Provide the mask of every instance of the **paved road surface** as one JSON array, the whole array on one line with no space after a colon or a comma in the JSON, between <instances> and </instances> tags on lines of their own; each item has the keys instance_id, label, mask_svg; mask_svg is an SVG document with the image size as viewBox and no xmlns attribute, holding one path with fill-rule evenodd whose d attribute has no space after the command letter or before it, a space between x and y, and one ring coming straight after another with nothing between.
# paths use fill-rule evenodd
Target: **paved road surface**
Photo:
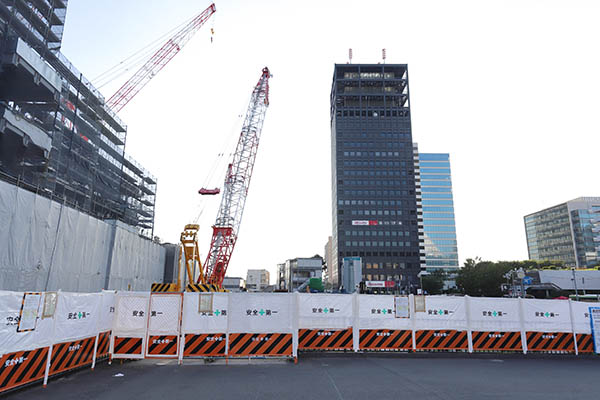
<instances>
[{"instance_id":1,"label":"paved road surface","mask_svg":"<svg viewBox=\"0 0 600 400\"><path fill-rule=\"evenodd\" d=\"M172 362L153 360L99 365L95 371L84 370L52 380L45 389L38 385L10 394L6 398L12 400L52 399L69 400L100 399L104 400L139 399L147 400L204 399L328 399L544 399L600 399L600 358L551 357L543 358L489 356L476 358L464 355L410 356L406 355L388 356L370 355L340 355L303 355L299 363L254 361L252 365L243 364L229 365L206 365L198 360L179 366ZM124 376L115 377L119 372Z\"/></svg>"}]
</instances>

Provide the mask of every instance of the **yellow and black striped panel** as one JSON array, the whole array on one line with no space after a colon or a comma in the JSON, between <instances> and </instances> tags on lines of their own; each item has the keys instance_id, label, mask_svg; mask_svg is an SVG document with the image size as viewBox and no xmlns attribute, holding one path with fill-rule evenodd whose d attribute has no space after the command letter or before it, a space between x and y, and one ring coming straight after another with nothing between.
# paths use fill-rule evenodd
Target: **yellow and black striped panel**
<instances>
[{"instance_id":1,"label":"yellow and black striped panel","mask_svg":"<svg viewBox=\"0 0 600 400\"><path fill-rule=\"evenodd\" d=\"M4 354L0 359L0 394L1 392L44 378L45 370L49 348L44 347L29 351L21 351L13 353Z\"/></svg>"},{"instance_id":2,"label":"yellow and black striped panel","mask_svg":"<svg viewBox=\"0 0 600 400\"><path fill-rule=\"evenodd\" d=\"M152 356L160 355L161 356L176 356L178 347L178 336L174 335L150 335L148 339L148 348L147 355Z\"/></svg>"},{"instance_id":3,"label":"yellow and black striped panel","mask_svg":"<svg viewBox=\"0 0 600 400\"><path fill-rule=\"evenodd\" d=\"M229 339L229 350L228 355L232 357L273 356L291 356L293 351L292 342L292 334L272 333L263 334L253 333L231 333Z\"/></svg>"},{"instance_id":4,"label":"yellow and black striped panel","mask_svg":"<svg viewBox=\"0 0 600 400\"><path fill-rule=\"evenodd\" d=\"M142 355L142 346L143 340L142 338L120 337L116 336L114 340L114 344L113 355Z\"/></svg>"},{"instance_id":5,"label":"yellow and black striped panel","mask_svg":"<svg viewBox=\"0 0 600 400\"><path fill-rule=\"evenodd\" d=\"M53 345L49 375L51 375L71 369L84 365L92 363L94 346L96 338L91 336L90 338L69 342L65 342Z\"/></svg>"},{"instance_id":6,"label":"yellow and black striped panel","mask_svg":"<svg viewBox=\"0 0 600 400\"><path fill-rule=\"evenodd\" d=\"M360 333L359 347L361 350L378 351L387 351L412 350L412 331L410 330L369 329L362 329L358 332Z\"/></svg>"},{"instance_id":7,"label":"yellow and black striped panel","mask_svg":"<svg viewBox=\"0 0 600 400\"><path fill-rule=\"evenodd\" d=\"M174 283L153 283L151 286L151 292L176 292L176 284Z\"/></svg>"},{"instance_id":8,"label":"yellow and black striped panel","mask_svg":"<svg viewBox=\"0 0 600 400\"><path fill-rule=\"evenodd\" d=\"M594 353L593 335L589 334L576 334L576 338L578 350L578 353Z\"/></svg>"},{"instance_id":9,"label":"yellow and black striped panel","mask_svg":"<svg viewBox=\"0 0 600 400\"><path fill-rule=\"evenodd\" d=\"M185 343L183 357L221 357L225 356L226 333L218 333L214 334L185 334Z\"/></svg>"},{"instance_id":10,"label":"yellow and black striped panel","mask_svg":"<svg viewBox=\"0 0 600 400\"><path fill-rule=\"evenodd\" d=\"M574 353L574 342L572 333L562 332L536 332L526 331L527 349L529 351L533 351L557 353Z\"/></svg>"},{"instance_id":11,"label":"yellow and black striped panel","mask_svg":"<svg viewBox=\"0 0 600 400\"><path fill-rule=\"evenodd\" d=\"M216 285L212 284L204 284L190 283L189 285L188 283L186 290L189 292L220 292L219 288Z\"/></svg>"},{"instance_id":12,"label":"yellow and black striped panel","mask_svg":"<svg viewBox=\"0 0 600 400\"><path fill-rule=\"evenodd\" d=\"M466 331L448 330L419 330L415 332L416 342L416 350L468 350L468 340Z\"/></svg>"},{"instance_id":13,"label":"yellow and black striped panel","mask_svg":"<svg viewBox=\"0 0 600 400\"><path fill-rule=\"evenodd\" d=\"M522 351L521 332L488 331L472 331L473 351Z\"/></svg>"},{"instance_id":14,"label":"yellow and black striped panel","mask_svg":"<svg viewBox=\"0 0 600 400\"><path fill-rule=\"evenodd\" d=\"M349 350L353 348L353 337L352 328L345 329L337 330L315 329L299 329L298 350L322 350L326 351L335 350Z\"/></svg>"}]
</instances>

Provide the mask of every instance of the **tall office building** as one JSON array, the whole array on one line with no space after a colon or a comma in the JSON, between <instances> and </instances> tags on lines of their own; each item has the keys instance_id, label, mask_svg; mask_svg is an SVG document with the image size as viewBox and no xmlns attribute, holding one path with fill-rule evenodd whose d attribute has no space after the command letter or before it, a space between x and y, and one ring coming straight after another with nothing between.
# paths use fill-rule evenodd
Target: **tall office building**
<instances>
[{"instance_id":1,"label":"tall office building","mask_svg":"<svg viewBox=\"0 0 600 400\"><path fill-rule=\"evenodd\" d=\"M427 271L442 270L448 272L454 272L458 270L458 255L451 176L450 161L449 153L418 153L417 172L419 176L421 186L420 190L425 252L425 266Z\"/></svg>"},{"instance_id":2,"label":"tall office building","mask_svg":"<svg viewBox=\"0 0 600 400\"><path fill-rule=\"evenodd\" d=\"M419 234L420 219L417 214L416 184L409 98L409 85L407 64L336 64L331 92L332 205L333 239L332 249L333 257L332 279L340 286L342 261L344 257L361 257L363 262L363 280L394 280L403 290L414 291L419 283L418 277L424 252Z\"/></svg>"},{"instance_id":3,"label":"tall office building","mask_svg":"<svg viewBox=\"0 0 600 400\"><path fill-rule=\"evenodd\" d=\"M581 197L566 202L525 216L524 219L528 249L529 259L541 261L562 261L566 266L581 268L600 265L600 197Z\"/></svg>"},{"instance_id":4,"label":"tall office building","mask_svg":"<svg viewBox=\"0 0 600 400\"><path fill-rule=\"evenodd\" d=\"M60 51L62 36L67 10L67 0L40 1L0 1L0 162L0 178L100 219L121 221L135 228L138 233L148 237L153 237L156 179L138 163L125 153L127 127L105 103L105 99Z\"/></svg>"}]
</instances>

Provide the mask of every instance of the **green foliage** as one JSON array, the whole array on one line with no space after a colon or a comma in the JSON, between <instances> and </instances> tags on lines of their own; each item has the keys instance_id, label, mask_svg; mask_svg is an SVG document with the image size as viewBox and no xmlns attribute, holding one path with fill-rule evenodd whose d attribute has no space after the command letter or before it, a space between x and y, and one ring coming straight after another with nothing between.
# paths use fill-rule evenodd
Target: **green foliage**
<instances>
[{"instance_id":1,"label":"green foliage","mask_svg":"<svg viewBox=\"0 0 600 400\"><path fill-rule=\"evenodd\" d=\"M542 267L557 269L563 268L562 263L547 261L539 262L530 260L522 261L501 261L497 262L483 261L478 257L474 259L469 258L465 261L464 267L459 270L456 282L459 289L465 294L472 296L501 297L503 294L501 290L501 285L507 281L504 275L511 270L522 268L525 270L544 268Z\"/></svg>"},{"instance_id":2,"label":"green foliage","mask_svg":"<svg viewBox=\"0 0 600 400\"><path fill-rule=\"evenodd\" d=\"M446 276L445 272L440 271L436 271L427 275L423 275L422 278L423 289L426 293L431 295L442 294L444 285L444 280Z\"/></svg>"}]
</instances>

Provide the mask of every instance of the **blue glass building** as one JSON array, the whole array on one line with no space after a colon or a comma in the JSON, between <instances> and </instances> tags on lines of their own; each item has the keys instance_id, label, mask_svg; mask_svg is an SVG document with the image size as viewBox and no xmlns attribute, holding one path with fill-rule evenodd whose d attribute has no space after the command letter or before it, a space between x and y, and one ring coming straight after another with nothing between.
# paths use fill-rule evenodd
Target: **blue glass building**
<instances>
[{"instance_id":1,"label":"blue glass building","mask_svg":"<svg viewBox=\"0 0 600 400\"><path fill-rule=\"evenodd\" d=\"M454 209L449 154L443 153L420 153L418 157L418 170L420 174L421 194L422 227L425 250L425 269L430 272L440 269L450 272L458 270L458 256Z\"/></svg>"}]
</instances>

